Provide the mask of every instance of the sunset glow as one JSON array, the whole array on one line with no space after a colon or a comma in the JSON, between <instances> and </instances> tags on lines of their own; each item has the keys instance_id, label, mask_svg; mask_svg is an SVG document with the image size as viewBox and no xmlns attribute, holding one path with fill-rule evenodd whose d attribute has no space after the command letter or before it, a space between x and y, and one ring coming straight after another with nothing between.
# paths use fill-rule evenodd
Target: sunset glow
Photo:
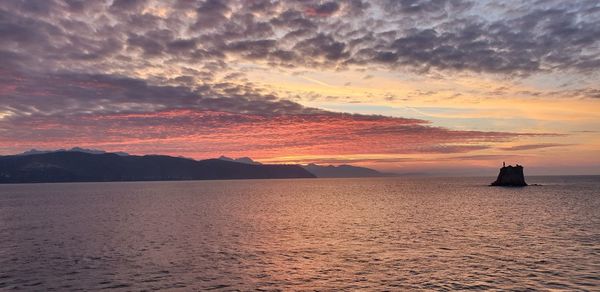
<instances>
[{"instance_id":1,"label":"sunset glow","mask_svg":"<svg viewBox=\"0 0 600 292\"><path fill-rule=\"evenodd\" d=\"M235 157L247 156L264 163L354 164L395 172L454 173L470 167L472 175L485 168L494 172L502 161L525 164L534 173L600 174L600 25L600 9L596 1L544 1L540 3L477 1L385 1L175 1L46 1L34 2L2 1L0 7L0 156L31 150L82 147L140 154L163 154L200 159L224 155Z\"/></svg>"}]
</instances>

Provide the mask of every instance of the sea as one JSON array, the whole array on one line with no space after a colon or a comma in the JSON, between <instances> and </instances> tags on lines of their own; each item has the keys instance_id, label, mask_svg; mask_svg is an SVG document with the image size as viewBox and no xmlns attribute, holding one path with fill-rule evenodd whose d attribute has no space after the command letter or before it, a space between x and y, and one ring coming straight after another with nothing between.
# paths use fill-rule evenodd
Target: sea
<instances>
[{"instance_id":1,"label":"sea","mask_svg":"<svg viewBox=\"0 0 600 292\"><path fill-rule=\"evenodd\" d=\"M412 177L344 179L239 180L205 181L26 184L0 185L0 290L43 291L88 291L105 290L128 291L323 291L508 290L522 291L535 290L600 291L600 176L568 176L564 177L528 177L527 182L540 185L521 188L489 187L493 177L458 178Z\"/></svg>"}]
</instances>

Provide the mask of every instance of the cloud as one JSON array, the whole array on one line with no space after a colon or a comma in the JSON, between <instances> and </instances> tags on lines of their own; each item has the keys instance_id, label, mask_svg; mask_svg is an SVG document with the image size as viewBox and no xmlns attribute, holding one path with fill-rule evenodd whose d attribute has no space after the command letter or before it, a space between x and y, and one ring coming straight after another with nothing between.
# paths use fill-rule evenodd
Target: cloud
<instances>
[{"instance_id":1,"label":"cloud","mask_svg":"<svg viewBox=\"0 0 600 292\"><path fill-rule=\"evenodd\" d=\"M129 11L138 11L142 9L145 5L146 4L146 0L114 0L111 5L110 8L111 10L116 12Z\"/></svg>"},{"instance_id":2,"label":"cloud","mask_svg":"<svg viewBox=\"0 0 600 292\"><path fill-rule=\"evenodd\" d=\"M428 146L420 148L420 152L427 153L461 153L474 151L479 150L483 150L491 148L490 146L486 145L448 145L442 144L438 145Z\"/></svg>"},{"instance_id":3,"label":"cloud","mask_svg":"<svg viewBox=\"0 0 600 292\"><path fill-rule=\"evenodd\" d=\"M167 110L105 114L93 113L81 113L66 115L34 115L9 117L2 125L0 149L7 149L16 145L26 148L30 145L43 148L69 147L73 145L95 145L109 150L116 149L137 153L177 153L192 157L208 157L220 153L246 154L257 158L290 155L341 155L378 153L382 154L417 153L459 153L488 148L476 144L513 140L525 134L499 132L457 131L428 125L426 121L378 116L355 115L327 112L304 114L277 114L239 113L194 109L172 109ZM445 146L449 143L472 143L475 145Z\"/></svg>"},{"instance_id":4,"label":"cloud","mask_svg":"<svg viewBox=\"0 0 600 292\"><path fill-rule=\"evenodd\" d=\"M294 47L294 51L299 51L301 55L306 55L313 56L313 58L323 57L325 61L335 61L346 58L350 55L346 50L346 44L338 41L330 35L319 34L311 38L306 39L297 43Z\"/></svg>"},{"instance_id":5,"label":"cloud","mask_svg":"<svg viewBox=\"0 0 600 292\"><path fill-rule=\"evenodd\" d=\"M401 1L393 0L383 0L382 5L388 14L397 14L399 13L405 16L416 16L421 17L425 16L438 18L443 17L449 17L448 13L452 12L454 13L461 12L469 8L473 7L473 2L460 0L399 0Z\"/></svg>"},{"instance_id":6,"label":"cloud","mask_svg":"<svg viewBox=\"0 0 600 292\"><path fill-rule=\"evenodd\" d=\"M309 7L306 9L306 13L310 16L329 16L336 12L340 9L339 3L331 1L333 2L326 2L315 6Z\"/></svg>"},{"instance_id":7,"label":"cloud","mask_svg":"<svg viewBox=\"0 0 600 292\"><path fill-rule=\"evenodd\" d=\"M275 1L152 1L128 0L77 2L79 1L0 1L0 151L28 147L58 148L82 145L102 145L132 152L156 152L203 156L219 151L262 157L287 154L378 153L460 153L486 149L489 145L536 134L458 130L432 126L425 120L337 113L304 106L248 81L243 73L249 63L267 70L363 70L372 69L491 73L509 76L561 71L588 73L600 65L598 10L593 1L577 1L568 5L552 1L544 5L524 4L515 10L458 0L436 1ZM598 97L596 88L576 93L582 97ZM491 10L482 17L476 17L483 8Z\"/></svg>"},{"instance_id":8,"label":"cloud","mask_svg":"<svg viewBox=\"0 0 600 292\"><path fill-rule=\"evenodd\" d=\"M537 144L530 144L520 145L508 147L502 147L498 149L509 151L519 151L532 150L545 148L556 147L562 147L573 146L576 144L567 144L547 143L541 143Z\"/></svg>"},{"instance_id":9,"label":"cloud","mask_svg":"<svg viewBox=\"0 0 600 292\"><path fill-rule=\"evenodd\" d=\"M305 114L322 112L317 109L304 107L297 103L280 99L272 95L264 94L248 85L224 82L194 87L162 85L153 85L144 80L115 75L72 73L37 74L17 71L0 71L0 110L11 112L17 116L29 116L34 114L51 115L64 115L86 113L94 113L137 112L184 108L242 113L275 114Z\"/></svg>"},{"instance_id":10,"label":"cloud","mask_svg":"<svg viewBox=\"0 0 600 292\"><path fill-rule=\"evenodd\" d=\"M461 0L430 1L426 0L391 1L385 0L366 2L351 0L331 2L313 1L179 1L166 3L136 0L118 0L111 3L100 2L88 3L48 1L9 1L0 3L0 35L3 39L0 49L6 54L16 54L21 57L19 63L30 68L75 68L87 71L112 71L123 69L170 66L183 63L202 64L222 60L229 55L248 60L262 60L273 66L314 68L315 66L340 69L350 66L361 68L379 66L394 70L399 69L483 72L510 75L521 75L568 70L575 72L592 72L600 63L600 50L598 44L600 13L594 1L575 1L567 5L559 1L550 1L540 5L526 3L512 10L492 2L475 3Z\"/></svg>"},{"instance_id":11,"label":"cloud","mask_svg":"<svg viewBox=\"0 0 600 292\"><path fill-rule=\"evenodd\" d=\"M198 29L206 28L210 28L218 25L228 20L228 17L226 15L230 10L229 6L227 5L227 1L215 0L205 0L197 7L196 12L197 18L194 27Z\"/></svg>"},{"instance_id":12,"label":"cloud","mask_svg":"<svg viewBox=\"0 0 600 292\"><path fill-rule=\"evenodd\" d=\"M313 163L324 164L396 164L404 164L422 167L431 162L438 163L458 163L466 161L500 161L508 159L519 159L527 156L519 155L461 155L459 156L453 155L442 157L418 157L407 155L403 156L391 155L391 157L372 157L359 155L353 156L295 156L270 159L265 160L265 162L272 163L289 163L291 162L303 164Z\"/></svg>"},{"instance_id":13,"label":"cloud","mask_svg":"<svg viewBox=\"0 0 600 292\"><path fill-rule=\"evenodd\" d=\"M113 75L71 73L35 74L16 71L0 71L0 112L4 113L0 125L0 149L28 148L32 147L55 148L93 145L97 147L141 153L177 153L192 157L207 157L223 152L263 157L293 153L308 155L319 154L402 153L461 153L489 148L482 144L511 141L523 136L534 136L542 134L453 130L434 126L423 120L381 116L338 113L308 107L256 90L250 85L242 85L225 82L192 87L150 84L145 80Z\"/></svg>"}]
</instances>

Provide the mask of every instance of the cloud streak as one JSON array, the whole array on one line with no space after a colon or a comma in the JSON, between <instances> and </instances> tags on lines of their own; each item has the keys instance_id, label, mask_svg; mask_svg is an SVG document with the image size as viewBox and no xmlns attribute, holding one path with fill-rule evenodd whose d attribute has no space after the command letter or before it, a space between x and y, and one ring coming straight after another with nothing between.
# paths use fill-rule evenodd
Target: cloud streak
<instances>
[{"instance_id":1,"label":"cloud streak","mask_svg":"<svg viewBox=\"0 0 600 292\"><path fill-rule=\"evenodd\" d=\"M540 143L538 144L530 144L520 145L508 147L504 147L500 148L501 150L510 151L522 151L540 149L544 148L557 147L561 147L574 146L574 144L567 144L547 143Z\"/></svg>"},{"instance_id":2,"label":"cloud streak","mask_svg":"<svg viewBox=\"0 0 600 292\"><path fill-rule=\"evenodd\" d=\"M105 145L104 148L139 153L158 151L162 153L177 153L194 157L209 157L221 153L244 154L259 158L286 155L293 152L299 155L330 155L383 153L461 153L489 148L476 144L509 141L521 136L530 136L535 134L519 134L500 132L460 131L431 126L421 120L325 112L306 114L283 114L279 115L247 114L191 109L174 109L165 111L115 114L85 114L15 117L4 123L0 147L5 149L15 145L38 145L43 148L68 147L72 145ZM447 145L461 143L468 145ZM55 139L47 140L48 135Z\"/></svg>"}]
</instances>

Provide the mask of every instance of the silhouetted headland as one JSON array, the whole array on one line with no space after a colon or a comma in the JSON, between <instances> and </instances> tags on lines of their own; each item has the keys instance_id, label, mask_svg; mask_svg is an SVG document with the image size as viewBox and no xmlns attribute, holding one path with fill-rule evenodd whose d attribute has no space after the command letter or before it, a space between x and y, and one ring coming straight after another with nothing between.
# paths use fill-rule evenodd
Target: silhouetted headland
<instances>
[{"instance_id":1,"label":"silhouetted headland","mask_svg":"<svg viewBox=\"0 0 600 292\"><path fill-rule=\"evenodd\" d=\"M341 165L337 166L331 165L324 166L311 163L307 165L298 165L319 178L347 178L370 177L385 177L398 176L394 173L383 173L376 170L364 167L360 167L349 165ZM255 161L248 157L242 157L236 159L224 156L222 156L217 159L249 164L262 164L259 162Z\"/></svg>"},{"instance_id":2,"label":"silhouetted headland","mask_svg":"<svg viewBox=\"0 0 600 292\"><path fill-rule=\"evenodd\" d=\"M322 166L314 164L300 165L263 164L246 157L236 159L224 156L217 159L196 160L184 157L175 157L163 155L151 155L139 156L121 152L112 153L97 149L88 149L76 147L69 149L47 150L37 150L33 149L16 155L0 156L0 183L80 182L141 181L181 180L255 179L298 178L338 178L398 176L393 173L383 173L373 169L348 165L332 166L334 165Z\"/></svg>"},{"instance_id":3,"label":"silhouetted headland","mask_svg":"<svg viewBox=\"0 0 600 292\"><path fill-rule=\"evenodd\" d=\"M383 173L376 170L364 167L359 167L350 165L346 165L332 166L334 165L323 166L312 163L301 167L313 174L317 177L322 178L345 178L368 177L383 177L396 176L396 174L390 173Z\"/></svg>"},{"instance_id":4,"label":"silhouetted headland","mask_svg":"<svg viewBox=\"0 0 600 292\"><path fill-rule=\"evenodd\" d=\"M524 177L523 166L517 164L515 167L511 165L507 166L503 162L503 166L500 170L500 172L496 180L490 186L511 186L518 187L527 186Z\"/></svg>"},{"instance_id":5,"label":"silhouetted headland","mask_svg":"<svg viewBox=\"0 0 600 292\"><path fill-rule=\"evenodd\" d=\"M217 159L197 160L160 155L128 156L111 153L90 153L78 151L57 151L55 152L5 156L0 157L0 183L31 183L54 182L94 182L127 181L196 180L243 179L312 178L316 177L303 168L297 165L283 165L249 164Z\"/></svg>"}]
</instances>

